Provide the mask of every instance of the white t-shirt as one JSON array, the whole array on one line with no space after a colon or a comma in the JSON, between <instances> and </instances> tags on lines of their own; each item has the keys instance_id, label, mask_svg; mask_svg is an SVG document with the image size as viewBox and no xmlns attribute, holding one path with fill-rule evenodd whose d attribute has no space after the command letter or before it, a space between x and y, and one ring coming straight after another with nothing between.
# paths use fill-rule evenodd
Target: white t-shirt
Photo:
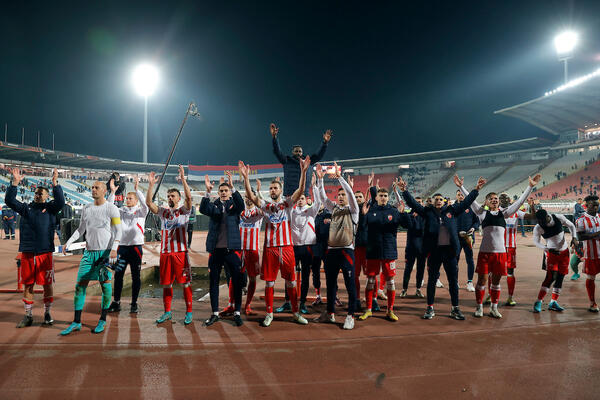
<instances>
[{"instance_id":1,"label":"white t-shirt","mask_svg":"<svg viewBox=\"0 0 600 400\"><path fill-rule=\"evenodd\" d=\"M120 241L122 234L119 209L113 204L106 202L101 205L97 206L93 203L85 205L82 211L81 219L79 227L73 234L66 244L67 249L74 242L85 233L86 237L86 249L94 251L112 249L116 249L115 241Z\"/></svg>"},{"instance_id":2,"label":"white t-shirt","mask_svg":"<svg viewBox=\"0 0 600 400\"><path fill-rule=\"evenodd\" d=\"M559 234L553 236L546 239L545 246L541 241L544 230L538 223L534 228L533 232L533 236L534 244L539 248L545 250L555 250L562 251L568 248L568 245L566 241L564 236L564 232L559 232ZM567 218L560 214L554 214L560 221L563 225L568 227L570 231L573 238L577 238L577 236L574 224L570 222ZM553 218L549 226L554 226L554 220Z\"/></svg>"}]
</instances>

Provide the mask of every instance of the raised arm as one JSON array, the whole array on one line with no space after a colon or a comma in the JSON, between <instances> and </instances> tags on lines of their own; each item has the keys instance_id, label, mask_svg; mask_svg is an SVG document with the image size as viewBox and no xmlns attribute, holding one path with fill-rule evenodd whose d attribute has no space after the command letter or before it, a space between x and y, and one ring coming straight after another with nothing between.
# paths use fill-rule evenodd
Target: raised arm
<instances>
[{"instance_id":1,"label":"raised arm","mask_svg":"<svg viewBox=\"0 0 600 400\"><path fill-rule=\"evenodd\" d=\"M5 195L5 203L13 210L22 215L27 212L27 206L23 203L17 200L18 185L23 178L23 176L18 168L12 168L14 169L9 169L12 175L11 184L8 188Z\"/></svg>"},{"instance_id":2,"label":"raised arm","mask_svg":"<svg viewBox=\"0 0 600 400\"><path fill-rule=\"evenodd\" d=\"M337 164L335 163L337 177L340 184L345 191L348 199L348 202L352 218L355 224L358 222L360 210L354 194L351 187L341 175L337 170Z\"/></svg>"},{"instance_id":3,"label":"raised arm","mask_svg":"<svg viewBox=\"0 0 600 400\"><path fill-rule=\"evenodd\" d=\"M252 201L256 206L261 207L261 201L259 197L252 192L252 189L250 184L249 177L250 165L245 165L242 160L238 162L238 167L240 174L244 180L244 184L246 192L246 197Z\"/></svg>"},{"instance_id":4,"label":"raised arm","mask_svg":"<svg viewBox=\"0 0 600 400\"><path fill-rule=\"evenodd\" d=\"M111 203L109 204L114 204L115 195L117 190L117 188L115 184L114 183L114 179L110 179L108 185L109 189L109 194L107 198L107 202Z\"/></svg>"},{"instance_id":5,"label":"raised arm","mask_svg":"<svg viewBox=\"0 0 600 400\"><path fill-rule=\"evenodd\" d=\"M541 174L536 174L533 178L529 177L529 184L525 191L522 194L518 200L513 203L503 211L503 215L506 217L510 216L517 212L517 211L521 206L527 199L531 193L533 188L539 182L541 178Z\"/></svg>"},{"instance_id":6,"label":"raised arm","mask_svg":"<svg viewBox=\"0 0 600 400\"><path fill-rule=\"evenodd\" d=\"M136 193L138 199L138 203L140 207L140 208L137 213L139 216L144 217L148 214L149 209L145 202L145 198L143 193L139 188L139 178L137 175L134 179L134 189Z\"/></svg>"},{"instance_id":7,"label":"raised arm","mask_svg":"<svg viewBox=\"0 0 600 400\"><path fill-rule=\"evenodd\" d=\"M323 180L325 173L323 170L321 165L317 163L315 166L315 173L318 179L318 186L320 194L321 202L322 200L324 206L327 210L331 212L335 207L335 203L328 198L324 188Z\"/></svg>"},{"instance_id":8,"label":"raised arm","mask_svg":"<svg viewBox=\"0 0 600 400\"><path fill-rule=\"evenodd\" d=\"M312 160L312 164L314 164L320 161L323 157L327 149L328 144L331 139L332 135L332 130L328 129L323 135L323 142L322 142L320 147L316 153L310 156L311 160Z\"/></svg>"},{"instance_id":9,"label":"raised arm","mask_svg":"<svg viewBox=\"0 0 600 400\"><path fill-rule=\"evenodd\" d=\"M152 198L153 186L158 182L158 178L155 173L156 172L150 172L149 176L148 177L148 191L146 194L146 204L151 212L155 214L158 214L159 208L152 200Z\"/></svg>"},{"instance_id":10,"label":"raised arm","mask_svg":"<svg viewBox=\"0 0 600 400\"><path fill-rule=\"evenodd\" d=\"M179 164L179 177L182 183L184 191L184 205L186 209L186 210L190 211L193 205L191 191L187 182L187 180L185 176L185 171L183 166Z\"/></svg>"},{"instance_id":11,"label":"raised arm","mask_svg":"<svg viewBox=\"0 0 600 400\"><path fill-rule=\"evenodd\" d=\"M280 163L285 164L286 162L286 157L282 152L279 144L277 134L278 136L279 129L274 123L270 123L270 131L272 138L273 152Z\"/></svg>"},{"instance_id":12,"label":"raised arm","mask_svg":"<svg viewBox=\"0 0 600 400\"><path fill-rule=\"evenodd\" d=\"M292 194L291 199L292 202L295 203L297 202L301 195L303 195L305 191L306 181L306 172L310 166L311 158L307 156L306 158L300 161L301 171L300 181L298 189Z\"/></svg>"}]
</instances>

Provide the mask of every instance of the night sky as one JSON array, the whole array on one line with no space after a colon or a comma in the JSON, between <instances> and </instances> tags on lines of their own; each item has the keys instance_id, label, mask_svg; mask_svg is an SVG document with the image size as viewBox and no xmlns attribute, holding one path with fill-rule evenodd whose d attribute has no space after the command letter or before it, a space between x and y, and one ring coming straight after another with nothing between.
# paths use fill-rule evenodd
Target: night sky
<instances>
[{"instance_id":1,"label":"night sky","mask_svg":"<svg viewBox=\"0 0 600 400\"><path fill-rule=\"evenodd\" d=\"M143 100L134 93L130 81L131 69L141 61L153 61L161 70L161 85L149 101L149 157L151 162L163 162L190 100L196 101L203 120L189 120L175 156L176 162L199 164L235 163L239 159L257 163L273 163L268 123L278 123L283 151L300 142L309 153L318 147L325 128L335 131L326 160L407 153L489 143L545 135L542 130L492 112L537 97L563 83L562 66L557 59L551 39L564 28L572 27L580 33L580 44L569 67L573 77L590 72L600 65L600 1L475 1L359 2L205 2L104 2L30 2L18 6L2 4L0 11L0 124L8 123L8 141L21 143L21 126L26 128L26 144L34 145L41 130L43 147L51 147L51 133L56 135L56 149L129 160L142 160Z\"/></svg>"}]
</instances>

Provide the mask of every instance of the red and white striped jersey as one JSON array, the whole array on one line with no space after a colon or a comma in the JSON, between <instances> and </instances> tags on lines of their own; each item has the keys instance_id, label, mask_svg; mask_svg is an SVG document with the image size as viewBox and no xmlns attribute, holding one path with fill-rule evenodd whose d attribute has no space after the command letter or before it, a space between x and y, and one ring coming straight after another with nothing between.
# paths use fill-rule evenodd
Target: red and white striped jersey
<instances>
[{"instance_id":1,"label":"red and white striped jersey","mask_svg":"<svg viewBox=\"0 0 600 400\"><path fill-rule=\"evenodd\" d=\"M505 234L505 244L506 248L512 248L516 247L516 240L518 225L518 219L523 219L525 215L525 211L519 210L510 216L505 218L506 223Z\"/></svg>"},{"instance_id":2,"label":"red and white striped jersey","mask_svg":"<svg viewBox=\"0 0 600 400\"><path fill-rule=\"evenodd\" d=\"M576 220L577 233L587 233L591 234L600 231L600 217L598 214L594 216L589 215L586 211L581 217ZM592 240L586 240L582 241L584 244L584 257L587 259L600 259L600 240L596 239Z\"/></svg>"},{"instance_id":3,"label":"red and white striped jersey","mask_svg":"<svg viewBox=\"0 0 600 400\"><path fill-rule=\"evenodd\" d=\"M271 247L288 246L293 245L291 230L291 215L294 204L288 197L286 199L279 202L266 202L265 200L261 200L261 210L264 212L266 225L265 234L265 247Z\"/></svg>"},{"instance_id":4,"label":"red and white striped jersey","mask_svg":"<svg viewBox=\"0 0 600 400\"><path fill-rule=\"evenodd\" d=\"M159 207L158 215L161 220L161 234L162 238L161 243L161 253L167 253L187 251L187 225L189 221L189 217L190 211L185 208L185 206L182 206L176 209L167 208L163 207Z\"/></svg>"},{"instance_id":5,"label":"red and white striped jersey","mask_svg":"<svg viewBox=\"0 0 600 400\"><path fill-rule=\"evenodd\" d=\"M260 209L254 207L253 209L247 209L241 213L239 226L242 245L242 250L247 250L258 251L259 247L259 235L264 215Z\"/></svg>"}]
</instances>

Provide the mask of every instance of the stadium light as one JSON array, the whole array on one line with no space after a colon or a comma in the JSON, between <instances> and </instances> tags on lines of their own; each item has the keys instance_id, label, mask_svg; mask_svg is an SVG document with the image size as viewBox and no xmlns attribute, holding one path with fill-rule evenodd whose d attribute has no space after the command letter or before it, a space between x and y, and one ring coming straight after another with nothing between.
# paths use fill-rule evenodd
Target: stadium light
<instances>
[{"instance_id":1,"label":"stadium light","mask_svg":"<svg viewBox=\"0 0 600 400\"><path fill-rule=\"evenodd\" d=\"M147 136L148 102L148 97L154 93L158 84L158 70L153 66L149 64L142 64L134 69L132 76L132 83L137 93L144 98L144 124L143 147L143 162L148 163L147 154L148 144Z\"/></svg>"},{"instance_id":2,"label":"stadium light","mask_svg":"<svg viewBox=\"0 0 600 400\"><path fill-rule=\"evenodd\" d=\"M554 39L554 43L555 47L559 60L563 62L564 66L564 83L567 84L568 80L568 59L572 58L574 49L578 42L578 34L573 31L564 31L556 36Z\"/></svg>"}]
</instances>

